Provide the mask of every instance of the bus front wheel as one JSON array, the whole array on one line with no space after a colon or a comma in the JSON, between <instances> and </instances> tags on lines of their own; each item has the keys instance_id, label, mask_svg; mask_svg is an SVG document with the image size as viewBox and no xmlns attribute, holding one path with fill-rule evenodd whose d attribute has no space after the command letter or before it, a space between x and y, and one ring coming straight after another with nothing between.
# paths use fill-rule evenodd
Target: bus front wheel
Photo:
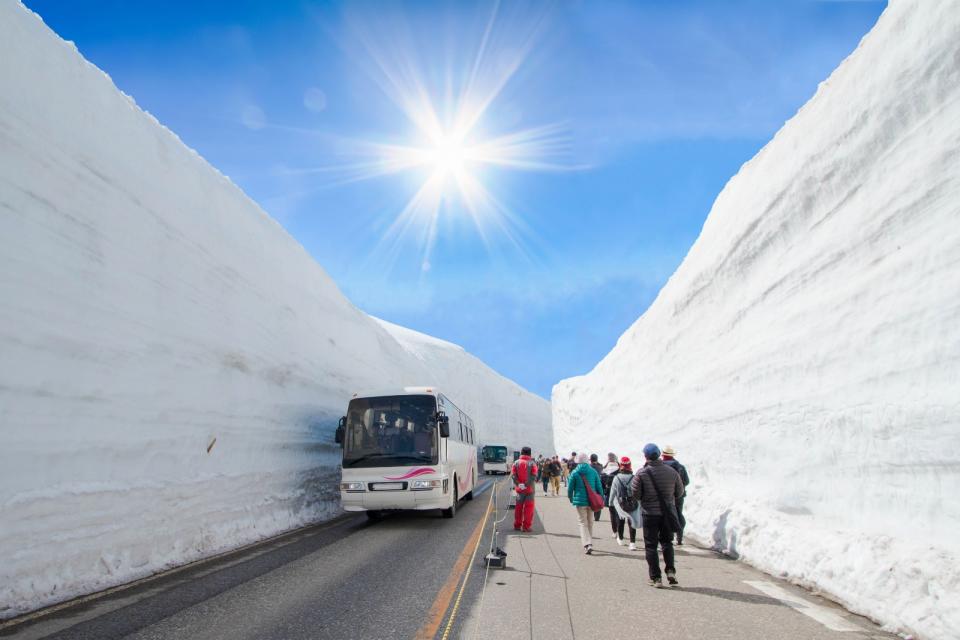
<instances>
[{"instance_id":1,"label":"bus front wheel","mask_svg":"<svg viewBox=\"0 0 960 640\"><path fill-rule=\"evenodd\" d=\"M454 476L453 485L453 498L452 503L450 507L441 511L443 518L453 518L456 512L457 508L458 499L458 494L456 482L456 478Z\"/></svg>"}]
</instances>

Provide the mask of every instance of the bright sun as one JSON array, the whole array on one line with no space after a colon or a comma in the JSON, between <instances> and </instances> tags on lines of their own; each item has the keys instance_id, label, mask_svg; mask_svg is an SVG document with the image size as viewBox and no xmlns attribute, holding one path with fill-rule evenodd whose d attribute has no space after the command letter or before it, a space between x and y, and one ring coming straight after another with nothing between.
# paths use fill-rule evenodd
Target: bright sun
<instances>
[{"instance_id":1,"label":"bright sun","mask_svg":"<svg viewBox=\"0 0 960 640\"><path fill-rule=\"evenodd\" d=\"M435 147L429 151L427 160L433 167L436 176L447 178L457 176L466 169L467 149L461 140L454 136L443 136L437 142Z\"/></svg>"},{"instance_id":2,"label":"bright sun","mask_svg":"<svg viewBox=\"0 0 960 640\"><path fill-rule=\"evenodd\" d=\"M511 245L523 251L521 235L526 229L521 220L493 194L488 183L496 177L492 172L479 173L483 167L528 171L568 171L578 168L552 161L569 151L564 127L556 124L508 131L494 136L490 131L505 131L491 115L490 108L521 65L535 42L537 19L501 20L501 4L495 3L474 54L459 72L447 74L443 88L430 84L437 71L422 63L439 57L418 55L423 42L397 39L406 30L396 28L397 19L382 22L383 30L376 35L365 21L356 24L355 36L371 64L367 67L376 82L412 125L407 144L390 144L372 140L352 140L364 160L342 166L351 181L414 171L424 172L426 177L383 235L381 245L373 253L393 260L409 253L400 246L412 238L422 249L421 268L427 272L439 230L441 215L470 220L487 248L495 235L505 236ZM316 170L326 173L337 169L329 165Z\"/></svg>"}]
</instances>

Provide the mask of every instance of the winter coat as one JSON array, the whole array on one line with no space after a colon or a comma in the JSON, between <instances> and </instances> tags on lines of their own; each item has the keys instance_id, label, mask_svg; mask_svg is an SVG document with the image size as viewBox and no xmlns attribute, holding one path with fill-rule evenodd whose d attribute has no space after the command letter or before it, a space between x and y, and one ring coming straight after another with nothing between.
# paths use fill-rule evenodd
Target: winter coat
<instances>
[{"instance_id":1,"label":"winter coat","mask_svg":"<svg viewBox=\"0 0 960 640\"><path fill-rule=\"evenodd\" d=\"M603 474L616 475L619 473L620 466L618 462L608 461L603 468Z\"/></svg>"},{"instance_id":2,"label":"winter coat","mask_svg":"<svg viewBox=\"0 0 960 640\"><path fill-rule=\"evenodd\" d=\"M675 470L680 476L684 487L688 486L690 482L689 477L684 465L675 459L671 457L669 458L664 458L663 462Z\"/></svg>"},{"instance_id":3,"label":"winter coat","mask_svg":"<svg viewBox=\"0 0 960 640\"><path fill-rule=\"evenodd\" d=\"M521 455L518 460L513 463L511 474L515 491L519 494L529 495L534 493L536 480L537 468L536 463L528 455ZM524 485L523 489L518 488L520 484Z\"/></svg>"},{"instance_id":4,"label":"winter coat","mask_svg":"<svg viewBox=\"0 0 960 640\"><path fill-rule=\"evenodd\" d=\"M553 477L558 477L558 478L562 476L562 471L561 466L559 462L549 461L545 467L545 474L548 478Z\"/></svg>"},{"instance_id":5,"label":"winter coat","mask_svg":"<svg viewBox=\"0 0 960 640\"><path fill-rule=\"evenodd\" d=\"M546 474L546 461L542 458L536 459L537 471L536 479L538 482L547 477Z\"/></svg>"},{"instance_id":6,"label":"winter coat","mask_svg":"<svg viewBox=\"0 0 960 640\"><path fill-rule=\"evenodd\" d=\"M568 478L567 485L568 498L573 505L579 507L583 507L590 506L587 492L584 483L588 481L595 492L602 495L602 487L600 481L599 474L587 463L579 463Z\"/></svg>"},{"instance_id":7,"label":"winter coat","mask_svg":"<svg viewBox=\"0 0 960 640\"><path fill-rule=\"evenodd\" d=\"M629 489L633 477L633 473L620 473L614 476L610 487L609 504L614 507L621 518L627 519L632 527L636 529L642 529L642 524L639 501L635 510L631 512L625 512L620 505L620 496Z\"/></svg>"},{"instance_id":8,"label":"winter coat","mask_svg":"<svg viewBox=\"0 0 960 640\"><path fill-rule=\"evenodd\" d=\"M634 496L638 498L643 516L652 515L663 516L657 493L653 485L655 481L660 494L667 505L675 504L675 501L684 495L684 487L679 474L661 460L648 460L643 468L635 474L631 484Z\"/></svg>"}]
</instances>

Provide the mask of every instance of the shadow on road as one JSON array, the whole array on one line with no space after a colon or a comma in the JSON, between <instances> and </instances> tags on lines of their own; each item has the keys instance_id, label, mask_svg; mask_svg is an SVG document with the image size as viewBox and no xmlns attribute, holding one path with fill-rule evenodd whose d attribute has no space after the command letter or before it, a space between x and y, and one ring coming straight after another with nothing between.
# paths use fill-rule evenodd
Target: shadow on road
<instances>
[{"instance_id":1,"label":"shadow on road","mask_svg":"<svg viewBox=\"0 0 960 640\"><path fill-rule=\"evenodd\" d=\"M732 601L742 602L750 604L784 606L788 606L779 600L762 595L745 593L707 587L675 587L671 590L700 594Z\"/></svg>"}]
</instances>

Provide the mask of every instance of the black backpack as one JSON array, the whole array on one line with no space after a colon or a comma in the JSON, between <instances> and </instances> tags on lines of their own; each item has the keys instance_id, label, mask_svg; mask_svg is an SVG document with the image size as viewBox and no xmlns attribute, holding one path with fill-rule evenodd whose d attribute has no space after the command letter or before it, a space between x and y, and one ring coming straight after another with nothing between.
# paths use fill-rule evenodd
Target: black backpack
<instances>
[{"instance_id":1,"label":"black backpack","mask_svg":"<svg viewBox=\"0 0 960 640\"><path fill-rule=\"evenodd\" d=\"M638 506L638 502L632 491L631 484L626 483L617 475L616 481L620 484L621 490L618 495L618 498L621 509L626 513L631 513L636 510Z\"/></svg>"}]
</instances>

